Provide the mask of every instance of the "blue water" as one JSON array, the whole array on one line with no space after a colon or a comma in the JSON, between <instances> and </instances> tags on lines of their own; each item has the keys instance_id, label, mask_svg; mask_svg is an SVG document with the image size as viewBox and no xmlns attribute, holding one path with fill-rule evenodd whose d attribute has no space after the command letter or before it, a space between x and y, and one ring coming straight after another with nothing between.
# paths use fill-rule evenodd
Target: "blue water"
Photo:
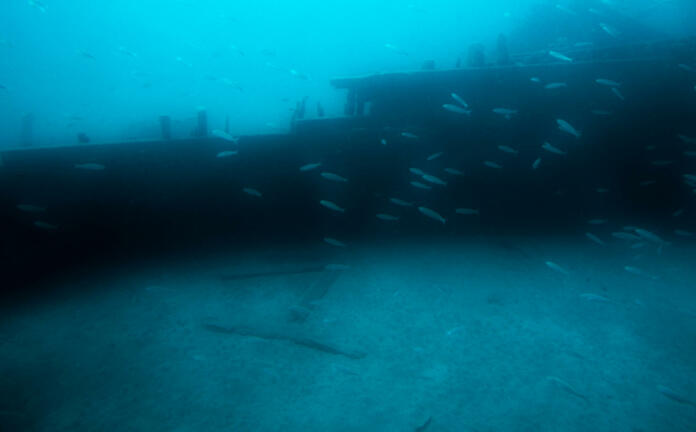
<instances>
[{"instance_id":1,"label":"blue water","mask_svg":"<svg viewBox=\"0 0 696 432\"><path fill-rule=\"evenodd\" d=\"M0 431L568 431L696 431L696 217L696 3L684 0L559 0L282 2L160 1L4 1L0 13ZM160 118L170 119L171 136L162 133Z\"/></svg>"},{"instance_id":2,"label":"blue water","mask_svg":"<svg viewBox=\"0 0 696 432\"><path fill-rule=\"evenodd\" d=\"M425 60L434 60L438 67L452 67L472 42L482 42L492 52L499 33L515 33L512 43L531 49L543 49L564 36L563 29L573 17L567 11L556 8L557 4L582 13L595 6L599 11L619 12L637 24L668 38L693 34L694 5L688 1L510 1L462 2L441 0L426 2L389 1L293 2L262 1L245 4L211 1L32 2L13 0L0 4L0 84L8 89L0 94L0 141L10 147L19 141L22 114L34 113L36 142L47 145L74 142L78 132L85 132L95 143L156 136L158 115L170 115L182 122L195 116L196 107L207 107L213 126L221 128L227 115L234 133L261 133L287 130L293 104L304 96L325 106L327 115L342 115L343 95L329 87L329 78L381 72L418 69ZM642 36L628 31L622 41ZM600 31L596 24L587 26L587 33ZM409 55L385 48L388 43Z\"/></svg>"}]
</instances>

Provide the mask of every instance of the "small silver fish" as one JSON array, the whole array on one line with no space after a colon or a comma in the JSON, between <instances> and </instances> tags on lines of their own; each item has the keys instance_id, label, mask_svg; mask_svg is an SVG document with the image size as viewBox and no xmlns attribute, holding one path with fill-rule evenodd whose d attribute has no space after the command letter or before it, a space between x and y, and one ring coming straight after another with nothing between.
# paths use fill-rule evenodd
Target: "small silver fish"
<instances>
[{"instance_id":1,"label":"small silver fish","mask_svg":"<svg viewBox=\"0 0 696 432\"><path fill-rule=\"evenodd\" d=\"M177 56L175 59L177 62L189 68L192 68L193 66L192 64L185 61L181 56Z\"/></svg>"},{"instance_id":2,"label":"small silver fish","mask_svg":"<svg viewBox=\"0 0 696 432\"><path fill-rule=\"evenodd\" d=\"M291 75L302 80L309 80L309 76L306 74L302 72L298 71L294 69L289 69L288 71L290 74Z\"/></svg>"},{"instance_id":3,"label":"small silver fish","mask_svg":"<svg viewBox=\"0 0 696 432\"><path fill-rule=\"evenodd\" d=\"M590 301L607 302L612 302L606 297L598 294L590 293L583 293L579 296L583 299Z\"/></svg>"},{"instance_id":4,"label":"small silver fish","mask_svg":"<svg viewBox=\"0 0 696 432\"><path fill-rule=\"evenodd\" d=\"M647 230L639 228L637 228L633 231L635 231L637 235L646 240L657 244L664 244L666 243L662 238L655 234Z\"/></svg>"},{"instance_id":5,"label":"small silver fish","mask_svg":"<svg viewBox=\"0 0 696 432\"><path fill-rule=\"evenodd\" d=\"M444 171L449 174L457 176L462 176L463 174L463 172L453 168L445 168Z\"/></svg>"},{"instance_id":6,"label":"small silver fish","mask_svg":"<svg viewBox=\"0 0 696 432\"><path fill-rule=\"evenodd\" d=\"M638 184L642 187L644 187L653 185L657 183L657 181L653 180L645 180L643 181L642 181Z\"/></svg>"},{"instance_id":7,"label":"small silver fish","mask_svg":"<svg viewBox=\"0 0 696 432\"><path fill-rule=\"evenodd\" d=\"M518 155L519 151L509 146L503 145L499 145L497 148L502 151L506 153Z\"/></svg>"},{"instance_id":8,"label":"small silver fish","mask_svg":"<svg viewBox=\"0 0 696 432\"><path fill-rule=\"evenodd\" d=\"M532 165L532 169L537 170L540 165L542 161L542 159L541 158L537 158L533 163Z\"/></svg>"},{"instance_id":9,"label":"small silver fish","mask_svg":"<svg viewBox=\"0 0 696 432\"><path fill-rule=\"evenodd\" d=\"M255 189L246 187L242 189L243 192L249 195L260 198L262 197L262 193Z\"/></svg>"},{"instance_id":10,"label":"small silver fish","mask_svg":"<svg viewBox=\"0 0 696 432\"><path fill-rule=\"evenodd\" d=\"M546 261L545 263L549 268L563 274L568 276L569 272L559 265L551 261Z\"/></svg>"},{"instance_id":11,"label":"small silver fish","mask_svg":"<svg viewBox=\"0 0 696 432\"><path fill-rule=\"evenodd\" d=\"M627 272L638 276L645 277L655 280L659 279L659 277L652 275L647 274L646 272L639 268L632 266L625 266L624 269Z\"/></svg>"},{"instance_id":12,"label":"small silver fish","mask_svg":"<svg viewBox=\"0 0 696 432\"><path fill-rule=\"evenodd\" d=\"M678 209L672 213L672 216L675 217L679 217L684 214L684 209Z\"/></svg>"},{"instance_id":13,"label":"small silver fish","mask_svg":"<svg viewBox=\"0 0 696 432\"><path fill-rule=\"evenodd\" d=\"M691 237L695 234L693 233L685 230L679 229L675 229L674 232L676 235L684 237Z\"/></svg>"},{"instance_id":14,"label":"small silver fish","mask_svg":"<svg viewBox=\"0 0 696 432\"><path fill-rule=\"evenodd\" d=\"M674 401L682 404L689 405L696 407L696 403L690 400L683 395L678 393L672 389L668 387L662 385L658 385L657 390L666 397Z\"/></svg>"},{"instance_id":15,"label":"small silver fish","mask_svg":"<svg viewBox=\"0 0 696 432\"><path fill-rule=\"evenodd\" d=\"M466 327L462 326L457 326L448 330L446 333L447 336L451 336L456 333L464 329Z\"/></svg>"},{"instance_id":16,"label":"small silver fish","mask_svg":"<svg viewBox=\"0 0 696 432\"><path fill-rule=\"evenodd\" d=\"M446 219L442 217L439 213L433 210L426 207L421 206L417 208L421 213L428 217L438 221L444 224L446 223Z\"/></svg>"},{"instance_id":17,"label":"small silver fish","mask_svg":"<svg viewBox=\"0 0 696 432\"><path fill-rule=\"evenodd\" d=\"M600 23L600 28L609 35L615 38L617 38L620 36L620 32L614 28L604 23Z\"/></svg>"},{"instance_id":18,"label":"small silver fish","mask_svg":"<svg viewBox=\"0 0 696 432\"><path fill-rule=\"evenodd\" d=\"M687 144L695 144L696 142L696 138L693 138L683 134L678 134L677 137L679 139L683 142Z\"/></svg>"},{"instance_id":19,"label":"small silver fish","mask_svg":"<svg viewBox=\"0 0 696 432\"><path fill-rule=\"evenodd\" d=\"M29 204L20 204L16 206L20 211L30 213L38 213L45 212L47 208L43 207Z\"/></svg>"},{"instance_id":20,"label":"small silver fish","mask_svg":"<svg viewBox=\"0 0 696 432\"><path fill-rule=\"evenodd\" d=\"M581 133L576 129L568 122L565 120L561 119L557 119L556 121L559 129L562 131L572 135L576 137L576 138L580 138L581 137Z\"/></svg>"},{"instance_id":21,"label":"small silver fish","mask_svg":"<svg viewBox=\"0 0 696 432\"><path fill-rule=\"evenodd\" d=\"M466 215L480 215L479 209L467 208L459 208L455 209L455 214Z\"/></svg>"},{"instance_id":22,"label":"small silver fish","mask_svg":"<svg viewBox=\"0 0 696 432\"><path fill-rule=\"evenodd\" d=\"M212 130L211 134L216 137L236 144L238 143L239 139L238 137L234 137L224 131L217 129L213 129L215 130Z\"/></svg>"},{"instance_id":23,"label":"small silver fish","mask_svg":"<svg viewBox=\"0 0 696 432\"><path fill-rule=\"evenodd\" d=\"M320 200L320 204L325 207L329 209L338 212L343 213L346 211L345 210L334 203L330 201L326 200Z\"/></svg>"},{"instance_id":24,"label":"small silver fish","mask_svg":"<svg viewBox=\"0 0 696 432\"><path fill-rule=\"evenodd\" d=\"M696 151L685 151L683 152L684 156L691 157L696 157Z\"/></svg>"},{"instance_id":25,"label":"small silver fish","mask_svg":"<svg viewBox=\"0 0 696 432\"><path fill-rule=\"evenodd\" d=\"M467 103L458 95L455 93L451 93L451 96L454 100L465 108L467 108L469 107Z\"/></svg>"},{"instance_id":26,"label":"small silver fish","mask_svg":"<svg viewBox=\"0 0 696 432\"><path fill-rule=\"evenodd\" d=\"M608 193L610 190L611 189L599 187L595 189L597 193Z\"/></svg>"},{"instance_id":27,"label":"small silver fish","mask_svg":"<svg viewBox=\"0 0 696 432\"><path fill-rule=\"evenodd\" d=\"M105 169L105 166L101 164L95 163L83 163L81 164L76 164L73 166L77 169L87 170L92 171L100 171Z\"/></svg>"},{"instance_id":28,"label":"small silver fish","mask_svg":"<svg viewBox=\"0 0 696 432\"><path fill-rule=\"evenodd\" d=\"M495 169L501 169L502 167L503 166L495 162L489 161L484 161L483 164L487 167Z\"/></svg>"},{"instance_id":29,"label":"small silver fish","mask_svg":"<svg viewBox=\"0 0 696 432\"><path fill-rule=\"evenodd\" d=\"M334 173L327 172L323 172L319 175L324 178L331 181L338 182L342 182L344 183L349 181L345 178L341 176Z\"/></svg>"},{"instance_id":30,"label":"small silver fish","mask_svg":"<svg viewBox=\"0 0 696 432\"><path fill-rule=\"evenodd\" d=\"M416 175L421 176L425 175L425 172L418 168L409 168L409 170L412 174Z\"/></svg>"},{"instance_id":31,"label":"small silver fish","mask_svg":"<svg viewBox=\"0 0 696 432\"><path fill-rule=\"evenodd\" d=\"M387 145L387 140L385 139L381 139L380 143L385 146Z\"/></svg>"},{"instance_id":32,"label":"small silver fish","mask_svg":"<svg viewBox=\"0 0 696 432\"><path fill-rule=\"evenodd\" d=\"M407 55L409 54L405 51L392 44L386 43L388 44L384 44L384 48L388 49L388 50L392 51L397 54L402 55Z\"/></svg>"},{"instance_id":33,"label":"small silver fish","mask_svg":"<svg viewBox=\"0 0 696 432\"><path fill-rule=\"evenodd\" d=\"M661 167L672 165L675 162L671 160L653 160L655 161L651 161L651 165Z\"/></svg>"},{"instance_id":34,"label":"small silver fish","mask_svg":"<svg viewBox=\"0 0 696 432\"><path fill-rule=\"evenodd\" d=\"M504 108L494 108L492 111L496 114L504 116L505 118L509 120L512 116L518 113L518 111L516 110Z\"/></svg>"},{"instance_id":35,"label":"small silver fish","mask_svg":"<svg viewBox=\"0 0 696 432\"><path fill-rule=\"evenodd\" d=\"M529 81L536 83L541 83L541 79L537 77L533 77L529 79L531 80Z\"/></svg>"},{"instance_id":36,"label":"small silver fish","mask_svg":"<svg viewBox=\"0 0 696 432\"><path fill-rule=\"evenodd\" d=\"M426 174L422 176L423 179L430 183L440 185L445 187L448 183L442 180L437 177L427 174Z\"/></svg>"},{"instance_id":37,"label":"small silver fish","mask_svg":"<svg viewBox=\"0 0 696 432\"><path fill-rule=\"evenodd\" d=\"M320 162L316 162L318 163L309 163L302 166L298 169L302 172L305 172L313 170L321 166L323 164Z\"/></svg>"},{"instance_id":38,"label":"small silver fish","mask_svg":"<svg viewBox=\"0 0 696 432\"><path fill-rule=\"evenodd\" d=\"M688 72L694 72L694 68L691 67L691 66L681 63L677 65L680 69L681 69Z\"/></svg>"},{"instance_id":39,"label":"small silver fish","mask_svg":"<svg viewBox=\"0 0 696 432\"><path fill-rule=\"evenodd\" d=\"M46 7L38 0L28 0L28 4L32 7L33 7L37 9L42 13L45 13L46 11Z\"/></svg>"},{"instance_id":40,"label":"small silver fish","mask_svg":"<svg viewBox=\"0 0 696 432\"><path fill-rule=\"evenodd\" d=\"M398 221L399 219L399 217L388 214L383 213L379 213L375 216L379 219L385 221Z\"/></svg>"},{"instance_id":41,"label":"small silver fish","mask_svg":"<svg viewBox=\"0 0 696 432\"><path fill-rule=\"evenodd\" d=\"M401 207L413 207L413 203L397 198L389 198L389 202L390 202L395 205L397 205Z\"/></svg>"},{"instance_id":42,"label":"small silver fish","mask_svg":"<svg viewBox=\"0 0 696 432\"><path fill-rule=\"evenodd\" d=\"M403 132L402 131L401 136L405 138L412 139L416 140L420 138L416 135L412 133L407 132Z\"/></svg>"},{"instance_id":43,"label":"small silver fish","mask_svg":"<svg viewBox=\"0 0 696 432\"><path fill-rule=\"evenodd\" d=\"M549 152L560 155L566 155L567 153L554 146L547 142L543 142L545 143L540 147L543 149Z\"/></svg>"},{"instance_id":44,"label":"small silver fish","mask_svg":"<svg viewBox=\"0 0 696 432\"><path fill-rule=\"evenodd\" d=\"M548 376L547 379L551 381L561 389L570 394L578 398L583 400L584 402L589 404L589 401L587 397L573 388L572 386L565 381L557 377L552 376Z\"/></svg>"},{"instance_id":45,"label":"small silver fish","mask_svg":"<svg viewBox=\"0 0 696 432\"><path fill-rule=\"evenodd\" d=\"M431 155L427 157L427 161L431 161L436 159L440 157L445 153L442 152L436 152L438 153L431 154Z\"/></svg>"},{"instance_id":46,"label":"small silver fish","mask_svg":"<svg viewBox=\"0 0 696 432\"><path fill-rule=\"evenodd\" d=\"M45 230L56 230L59 226L42 221L35 221L34 224L35 227Z\"/></svg>"},{"instance_id":47,"label":"small silver fish","mask_svg":"<svg viewBox=\"0 0 696 432\"><path fill-rule=\"evenodd\" d=\"M443 104L442 107L446 110L455 113L466 115L470 115L471 113L472 112L460 106L451 104Z\"/></svg>"},{"instance_id":48,"label":"small silver fish","mask_svg":"<svg viewBox=\"0 0 696 432\"><path fill-rule=\"evenodd\" d=\"M600 245L605 245L605 244L600 238L593 234L588 232L586 232L585 235L586 237L595 243L599 244Z\"/></svg>"},{"instance_id":49,"label":"small silver fish","mask_svg":"<svg viewBox=\"0 0 696 432\"><path fill-rule=\"evenodd\" d=\"M138 56L137 55L135 52L129 50L123 46L118 46L116 49L118 52L123 54L134 58Z\"/></svg>"},{"instance_id":50,"label":"small silver fish","mask_svg":"<svg viewBox=\"0 0 696 432\"><path fill-rule=\"evenodd\" d=\"M562 61L568 62L572 62L574 60L573 59L558 52L551 50L550 49L549 54L550 56Z\"/></svg>"},{"instance_id":51,"label":"small silver fish","mask_svg":"<svg viewBox=\"0 0 696 432\"><path fill-rule=\"evenodd\" d=\"M220 152L216 155L216 158L226 158L237 155L239 151L235 151L229 150L228 151L224 151Z\"/></svg>"},{"instance_id":52,"label":"small silver fish","mask_svg":"<svg viewBox=\"0 0 696 432\"><path fill-rule=\"evenodd\" d=\"M561 82L556 82L554 83L550 83L544 86L545 89L556 89L563 88L567 87L567 83Z\"/></svg>"},{"instance_id":53,"label":"small silver fish","mask_svg":"<svg viewBox=\"0 0 696 432\"><path fill-rule=\"evenodd\" d=\"M428 190L432 189L431 187L422 183L415 181L411 181L410 184L415 187L418 188L426 190Z\"/></svg>"},{"instance_id":54,"label":"small silver fish","mask_svg":"<svg viewBox=\"0 0 696 432\"><path fill-rule=\"evenodd\" d=\"M622 85L621 84L615 81L607 79L605 79L599 78L601 79L596 79L595 82L601 85L613 87L619 87Z\"/></svg>"},{"instance_id":55,"label":"small silver fish","mask_svg":"<svg viewBox=\"0 0 696 432\"><path fill-rule=\"evenodd\" d=\"M414 205L413 203L402 200L398 198L390 198L389 201L394 204L399 206L406 207L410 207Z\"/></svg>"},{"instance_id":56,"label":"small silver fish","mask_svg":"<svg viewBox=\"0 0 696 432\"><path fill-rule=\"evenodd\" d=\"M326 243L333 246L340 247L346 247L346 244L336 239L327 237L324 237L323 240Z\"/></svg>"},{"instance_id":57,"label":"small silver fish","mask_svg":"<svg viewBox=\"0 0 696 432\"><path fill-rule=\"evenodd\" d=\"M625 99L625 98L618 88L614 87L612 87L611 90L620 100L624 101Z\"/></svg>"}]
</instances>

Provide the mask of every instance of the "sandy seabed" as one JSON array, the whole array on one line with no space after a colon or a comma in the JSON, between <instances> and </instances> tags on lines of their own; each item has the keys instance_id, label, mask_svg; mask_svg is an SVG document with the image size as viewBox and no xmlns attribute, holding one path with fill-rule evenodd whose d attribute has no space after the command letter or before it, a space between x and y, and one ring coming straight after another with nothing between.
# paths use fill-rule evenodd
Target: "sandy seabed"
<instances>
[{"instance_id":1,"label":"sandy seabed","mask_svg":"<svg viewBox=\"0 0 696 432\"><path fill-rule=\"evenodd\" d=\"M99 271L70 282L82 288L22 307L0 318L0 430L73 431L475 431L696 431L696 260L696 247L687 241L664 248L660 255L653 246L634 249L617 240L602 247L579 235L571 238L479 238L468 241L421 241L375 244L350 244L345 248L320 245L275 248L270 246L250 251ZM322 270L326 264L346 265L344 270ZM643 275L625 271L625 265L642 270ZM557 264L565 273L547 266L547 260Z\"/></svg>"}]
</instances>

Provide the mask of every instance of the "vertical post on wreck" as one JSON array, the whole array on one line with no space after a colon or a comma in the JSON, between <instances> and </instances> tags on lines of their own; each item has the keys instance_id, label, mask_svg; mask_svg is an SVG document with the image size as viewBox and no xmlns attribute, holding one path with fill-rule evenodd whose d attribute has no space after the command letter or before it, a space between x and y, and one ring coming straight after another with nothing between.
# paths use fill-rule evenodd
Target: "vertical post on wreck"
<instances>
[{"instance_id":1,"label":"vertical post on wreck","mask_svg":"<svg viewBox=\"0 0 696 432\"><path fill-rule=\"evenodd\" d=\"M197 124L196 132L196 136L203 137L207 136L207 114L206 109L202 108L198 110L197 119L198 123Z\"/></svg>"},{"instance_id":2,"label":"vertical post on wreck","mask_svg":"<svg viewBox=\"0 0 696 432\"><path fill-rule=\"evenodd\" d=\"M469 67L485 67L485 56L484 47L481 43L476 43L469 46L469 50L467 63Z\"/></svg>"},{"instance_id":3,"label":"vertical post on wreck","mask_svg":"<svg viewBox=\"0 0 696 432\"><path fill-rule=\"evenodd\" d=\"M352 116L355 115L356 96L355 91L351 89L348 93L344 109L344 115L348 116Z\"/></svg>"},{"instance_id":4,"label":"vertical post on wreck","mask_svg":"<svg viewBox=\"0 0 696 432\"><path fill-rule=\"evenodd\" d=\"M22 116L22 124L21 131L20 144L24 147L32 146L33 134L34 114L28 113Z\"/></svg>"},{"instance_id":5,"label":"vertical post on wreck","mask_svg":"<svg viewBox=\"0 0 696 432\"><path fill-rule=\"evenodd\" d=\"M504 34L500 33L498 37L497 44L497 63L502 66L511 64L508 48L507 39Z\"/></svg>"},{"instance_id":6,"label":"vertical post on wreck","mask_svg":"<svg viewBox=\"0 0 696 432\"><path fill-rule=\"evenodd\" d=\"M171 120L169 116L163 115L164 116L160 116L161 136L162 140L170 140L171 138Z\"/></svg>"},{"instance_id":7,"label":"vertical post on wreck","mask_svg":"<svg viewBox=\"0 0 696 432\"><path fill-rule=\"evenodd\" d=\"M365 113L365 99L362 97L356 96L355 113L356 116L363 116Z\"/></svg>"}]
</instances>

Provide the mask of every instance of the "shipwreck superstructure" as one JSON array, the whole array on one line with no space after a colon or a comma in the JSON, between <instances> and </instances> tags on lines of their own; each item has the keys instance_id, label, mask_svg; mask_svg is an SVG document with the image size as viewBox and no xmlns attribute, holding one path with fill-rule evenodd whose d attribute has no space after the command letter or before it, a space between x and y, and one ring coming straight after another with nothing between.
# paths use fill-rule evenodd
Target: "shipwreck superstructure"
<instances>
[{"instance_id":1,"label":"shipwreck superstructure","mask_svg":"<svg viewBox=\"0 0 696 432\"><path fill-rule=\"evenodd\" d=\"M511 55L508 63L334 79L333 86L346 93L345 115L337 118L294 119L291 134L242 136L235 142L211 135L202 114L197 137L173 137L162 118L162 139L101 144L92 143L53 147L18 147L0 152L0 212L4 231L3 266L16 284L27 283L37 262L48 271L91 259L93 249L119 255L164 248L171 250L205 242L227 248L269 237L278 241L298 241L316 237L323 226L345 236L384 236L428 232L450 236L493 233L509 230L555 232L600 215L630 213L637 219L669 218L675 210L694 207L694 192L683 180L683 174L694 171L694 159L685 155L696 147L690 140L696 135L696 73L688 69L696 53L695 40L673 40L596 49L590 46L563 52L572 61L560 61L546 51ZM471 224L423 225L420 216L403 213L397 228L385 232L375 214L399 211L390 208L388 198L395 197L453 214L456 206L481 208L481 217ZM412 188L412 167L446 179L447 186L425 191ZM443 109L443 105L455 103L452 93L467 101L469 115ZM327 199L340 204L346 214L330 214L318 202ZM350 181L345 184L323 181L320 171L336 172ZM573 125L582 136L573 137L558 127L559 119ZM298 169L307 163L320 163L319 169L303 173ZM603 85L597 80L621 83L619 88ZM546 142L564 154L543 150ZM261 197L244 193L245 188L261 192ZM22 211L18 205L33 206L35 211ZM503 146L516 153L500 151Z\"/></svg>"}]
</instances>

